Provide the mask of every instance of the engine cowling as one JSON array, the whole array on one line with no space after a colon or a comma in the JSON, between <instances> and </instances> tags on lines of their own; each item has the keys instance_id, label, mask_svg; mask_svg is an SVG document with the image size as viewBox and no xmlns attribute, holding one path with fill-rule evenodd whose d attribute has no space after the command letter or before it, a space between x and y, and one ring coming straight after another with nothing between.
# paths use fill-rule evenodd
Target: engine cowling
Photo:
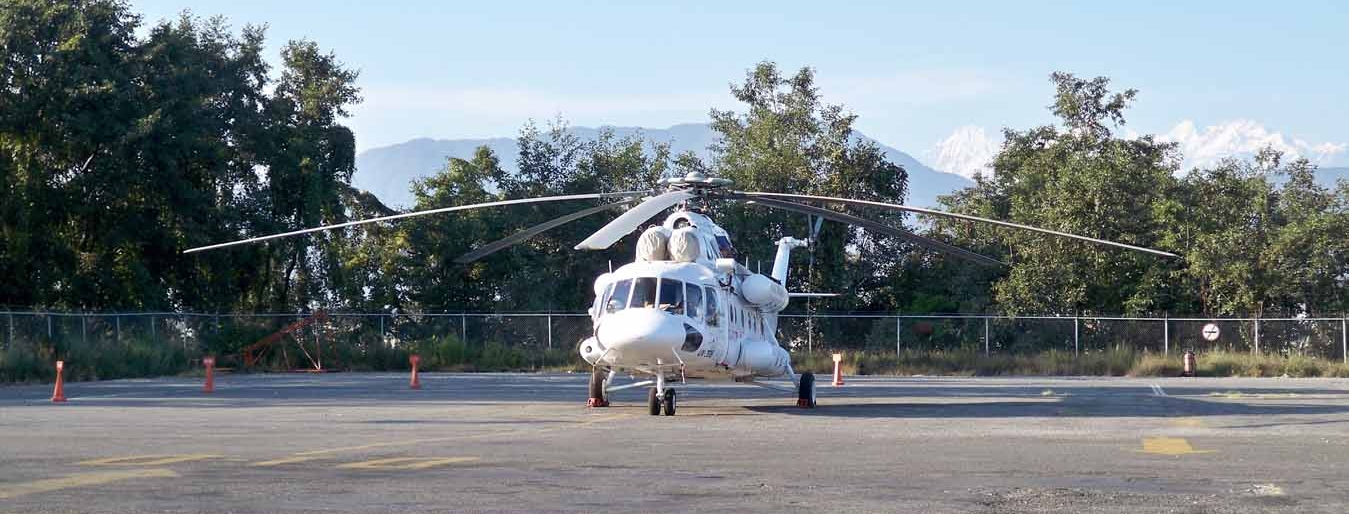
<instances>
[{"instance_id":1,"label":"engine cowling","mask_svg":"<svg viewBox=\"0 0 1349 514\"><path fill-rule=\"evenodd\" d=\"M762 274L752 274L742 281L740 290L742 298L747 302L756 306L765 311L774 312L783 310L789 302L789 294L783 285Z\"/></svg>"}]
</instances>

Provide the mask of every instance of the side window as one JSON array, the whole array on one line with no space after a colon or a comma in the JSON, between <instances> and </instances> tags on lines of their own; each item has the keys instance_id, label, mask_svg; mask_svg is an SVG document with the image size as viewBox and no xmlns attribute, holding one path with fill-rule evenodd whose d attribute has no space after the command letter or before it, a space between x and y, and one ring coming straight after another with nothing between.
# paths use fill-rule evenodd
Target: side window
<instances>
[{"instance_id":1,"label":"side window","mask_svg":"<svg viewBox=\"0 0 1349 514\"><path fill-rule=\"evenodd\" d=\"M659 297L658 308L663 311L669 312L676 315L683 315L685 311L684 296L684 283L678 280L662 278L659 293Z\"/></svg>"},{"instance_id":2,"label":"side window","mask_svg":"<svg viewBox=\"0 0 1349 514\"><path fill-rule=\"evenodd\" d=\"M716 289L709 286L705 288L706 308L706 319L709 326L718 326L720 321L719 318L719 308Z\"/></svg>"},{"instance_id":3,"label":"side window","mask_svg":"<svg viewBox=\"0 0 1349 514\"><path fill-rule=\"evenodd\" d=\"M632 279L624 279L613 284L609 298L606 303L605 311L611 313L626 308L627 303L632 283Z\"/></svg>"},{"instance_id":4,"label":"side window","mask_svg":"<svg viewBox=\"0 0 1349 514\"><path fill-rule=\"evenodd\" d=\"M630 308L651 308L655 307L658 278L652 277L639 277L634 281L634 285L629 304Z\"/></svg>"},{"instance_id":5,"label":"side window","mask_svg":"<svg viewBox=\"0 0 1349 514\"><path fill-rule=\"evenodd\" d=\"M686 286L685 298L687 315L694 319L701 319L702 315L702 289L697 285L689 282Z\"/></svg>"}]
</instances>

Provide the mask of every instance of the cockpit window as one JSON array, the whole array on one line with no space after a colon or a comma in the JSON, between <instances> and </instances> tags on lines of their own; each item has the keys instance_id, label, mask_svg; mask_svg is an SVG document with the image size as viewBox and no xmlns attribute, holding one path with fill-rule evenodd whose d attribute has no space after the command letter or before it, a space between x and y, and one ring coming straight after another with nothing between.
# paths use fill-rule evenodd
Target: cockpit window
<instances>
[{"instance_id":1,"label":"cockpit window","mask_svg":"<svg viewBox=\"0 0 1349 514\"><path fill-rule=\"evenodd\" d=\"M687 315L691 318L696 319L700 319L702 315L702 289L697 285L689 282L686 286L685 298Z\"/></svg>"},{"instance_id":2,"label":"cockpit window","mask_svg":"<svg viewBox=\"0 0 1349 514\"><path fill-rule=\"evenodd\" d=\"M707 302L706 307L706 316L707 324L711 326L717 326L719 323L719 306L718 306L716 290L710 286L705 288L705 297Z\"/></svg>"},{"instance_id":3,"label":"cockpit window","mask_svg":"<svg viewBox=\"0 0 1349 514\"><path fill-rule=\"evenodd\" d=\"M658 306L660 310L672 313L678 315L683 315L685 311L684 296L684 283L678 280L662 278L659 294L659 301Z\"/></svg>"},{"instance_id":4,"label":"cockpit window","mask_svg":"<svg viewBox=\"0 0 1349 514\"><path fill-rule=\"evenodd\" d=\"M608 299L605 303L605 308L606 312L611 313L622 310L626 307L632 283L632 279L624 279L617 282L612 286L612 290Z\"/></svg>"},{"instance_id":5,"label":"cockpit window","mask_svg":"<svg viewBox=\"0 0 1349 514\"><path fill-rule=\"evenodd\" d=\"M634 280L634 285L629 304L630 308L654 308L656 303L657 278L653 277L640 277Z\"/></svg>"},{"instance_id":6,"label":"cockpit window","mask_svg":"<svg viewBox=\"0 0 1349 514\"><path fill-rule=\"evenodd\" d=\"M719 252L721 258L735 258L735 251L728 237L723 235L716 235L715 238L717 242Z\"/></svg>"}]
</instances>

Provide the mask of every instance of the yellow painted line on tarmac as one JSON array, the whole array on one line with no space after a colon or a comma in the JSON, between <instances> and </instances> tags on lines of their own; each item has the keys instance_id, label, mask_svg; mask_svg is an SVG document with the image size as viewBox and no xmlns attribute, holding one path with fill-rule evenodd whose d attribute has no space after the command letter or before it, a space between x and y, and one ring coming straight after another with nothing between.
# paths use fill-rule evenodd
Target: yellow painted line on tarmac
<instances>
[{"instance_id":1,"label":"yellow painted line on tarmac","mask_svg":"<svg viewBox=\"0 0 1349 514\"><path fill-rule=\"evenodd\" d=\"M478 457L423 458L406 457L400 458L388 458L338 465L337 468L344 469L381 469L404 470L418 470L453 464L477 461Z\"/></svg>"},{"instance_id":2,"label":"yellow painted line on tarmac","mask_svg":"<svg viewBox=\"0 0 1349 514\"><path fill-rule=\"evenodd\" d=\"M1186 440L1182 438L1157 437L1155 438L1144 438L1142 441L1142 449L1135 452L1143 453L1175 456L1178 455L1215 453L1215 450L1197 450Z\"/></svg>"},{"instance_id":3,"label":"yellow painted line on tarmac","mask_svg":"<svg viewBox=\"0 0 1349 514\"><path fill-rule=\"evenodd\" d=\"M1199 428L1206 426L1202 419L1190 417L1188 418L1178 418L1171 421L1173 425L1182 427Z\"/></svg>"},{"instance_id":4,"label":"yellow painted line on tarmac","mask_svg":"<svg viewBox=\"0 0 1349 514\"><path fill-rule=\"evenodd\" d=\"M155 466L220 458L224 455L212 454L183 454L181 455L144 455L115 457L82 461L78 465L93 466L117 465L132 466Z\"/></svg>"},{"instance_id":5,"label":"yellow painted line on tarmac","mask_svg":"<svg viewBox=\"0 0 1349 514\"><path fill-rule=\"evenodd\" d=\"M175 472L168 469L141 469L131 470L85 473L70 475L65 477L48 479L12 484L0 484L0 500L10 499L26 495L57 491L80 487L85 487L101 485L119 481L146 478L174 478L180 476Z\"/></svg>"},{"instance_id":6,"label":"yellow painted line on tarmac","mask_svg":"<svg viewBox=\"0 0 1349 514\"><path fill-rule=\"evenodd\" d=\"M292 457L256 462L250 464L250 466L259 467L266 467L305 462L320 459L318 456L292 456Z\"/></svg>"}]
</instances>

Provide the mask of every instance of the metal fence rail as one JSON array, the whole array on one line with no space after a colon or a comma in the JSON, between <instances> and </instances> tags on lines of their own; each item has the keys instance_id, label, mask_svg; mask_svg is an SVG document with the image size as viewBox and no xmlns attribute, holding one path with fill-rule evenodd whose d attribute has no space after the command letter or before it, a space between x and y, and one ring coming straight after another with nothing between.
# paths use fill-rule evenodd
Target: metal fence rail
<instances>
[{"instance_id":1,"label":"metal fence rail","mask_svg":"<svg viewBox=\"0 0 1349 514\"><path fill-rule=\"evenodd\" d=\"M1051 350L1083 354L1119 348L1173 355L1186 350L1221 350L1278 355L1298 355L1349 361L1349 322L1344 318L1227 318L1089 316L1009 316L966 314L931 314L851 313L847 314L783 314L777 336L790 350L807 352L845 350L898 351L976 351L987 355L1036 353ZM131 348L138 345L180 349L190 356L199 356L222 345L233 346L254 341L310 314L220 314L163 312L95 313L0 311L0 352L21 349L39 353L55 350ZM317 336L367 348L411 345L436 338L450 337L469 346L499 345L540 350L569 350L591 333L591 322L586 314L573 312L463 313L329 313ZM1203 326L1215 324L1221 334L1211 342L1200 336Z\"/></svg>"}]
</instances>

